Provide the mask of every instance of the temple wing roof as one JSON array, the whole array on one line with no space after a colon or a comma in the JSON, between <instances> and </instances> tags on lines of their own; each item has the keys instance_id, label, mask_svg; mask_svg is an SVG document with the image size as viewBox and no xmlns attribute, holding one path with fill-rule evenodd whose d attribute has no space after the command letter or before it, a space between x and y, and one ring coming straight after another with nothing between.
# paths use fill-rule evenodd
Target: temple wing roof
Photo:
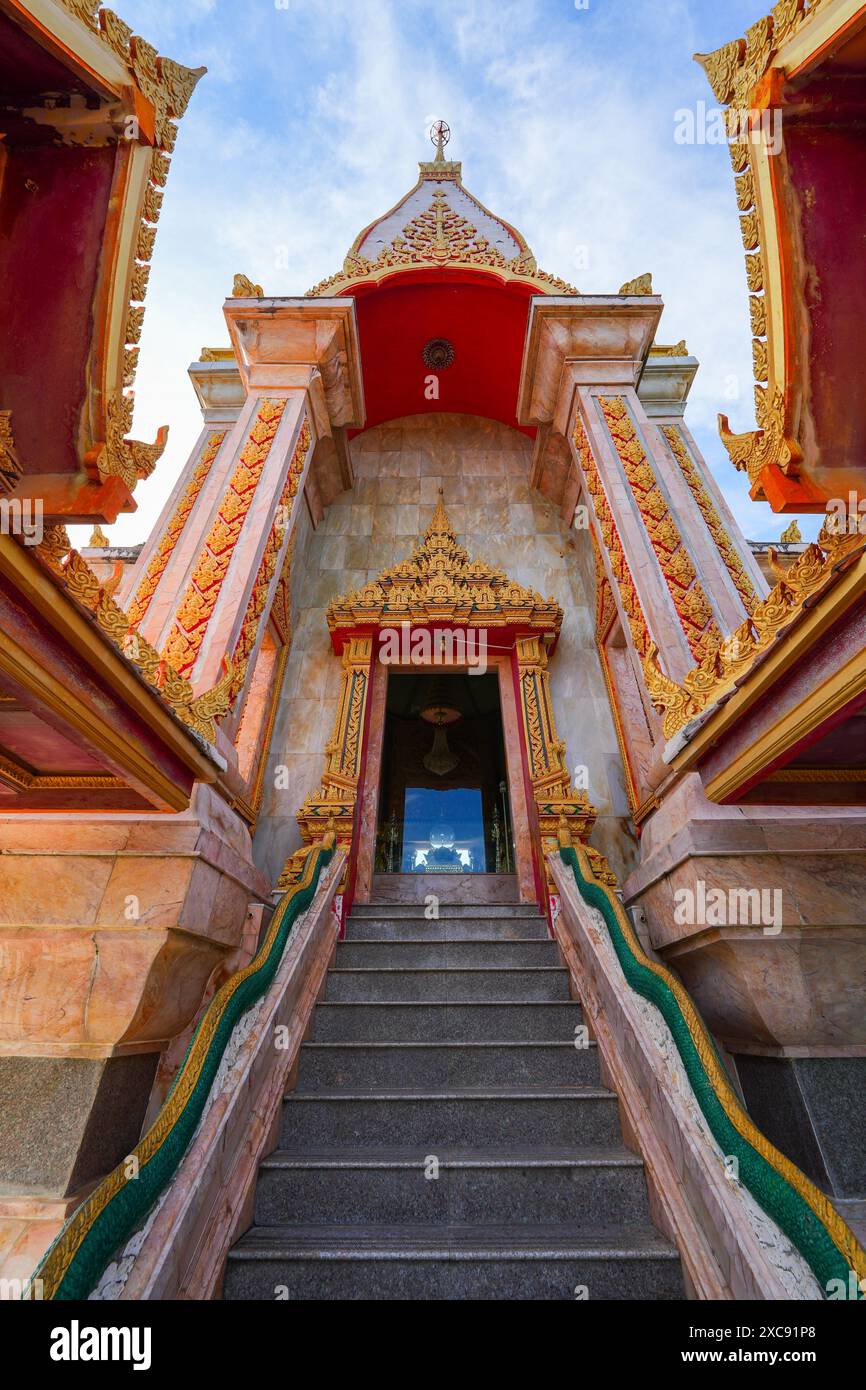
<instances>
[{"instance_id":1,"label":"temple wing roof","mask_svg":"<svg viewBox=\"0 0 866 1390\"><path fill-rule=\"evenodd\" d=\"M569 295L579 293L572 285L539 269L531 250L520 232L485 208L462 184L462 164L437 157L434 161L420 163L418 183L388 212L361 231L346 256L342 270L320 282L309 293L314 296L330 296L346 292L363 283L374 282L404 270L472 268L493 271L505 281L518 280L542 292Z\"/></svg>"}]
</instances>

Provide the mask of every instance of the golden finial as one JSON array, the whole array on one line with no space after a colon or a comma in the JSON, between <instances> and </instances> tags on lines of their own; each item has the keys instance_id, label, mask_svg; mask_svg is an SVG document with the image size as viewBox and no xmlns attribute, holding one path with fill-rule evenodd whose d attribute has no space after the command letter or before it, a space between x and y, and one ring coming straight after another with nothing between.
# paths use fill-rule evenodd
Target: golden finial
<instances>
[{"instance_id":1,"label":"golden finial","mask_svg":"<svg viewBox=\"0 0 866 1390\"><path fill-rule=\"evenodd\" d=\"M802 543L802 536L796 518L791 523L782 533L780 537L780 543L785 544L797 544Z\"/></svg>"},{"instance_id":2,"label":"golden finial","mask_svg":"<svg viewBox=\"0 0 866 1390\"><path fill-rule=\"evenodd\" d=\"M439 500L433 517L426 533L427 538L436 535L445 534L453 538L454 533L447 513L444 506L444 493L441 486L438 491Z\"/></svg>"},{"instance_id":3,"label":"golden finial","mask_svg":"<svg viewBox=\"0 0 866 1390\"><path fill-rule=\"evenodd\" d=\"M109 539L102 530L101 526L97 524L93 529L90 539L88 543L88 547L94 549L102 549L110 547Z\"/></svg>"}]
</instances>

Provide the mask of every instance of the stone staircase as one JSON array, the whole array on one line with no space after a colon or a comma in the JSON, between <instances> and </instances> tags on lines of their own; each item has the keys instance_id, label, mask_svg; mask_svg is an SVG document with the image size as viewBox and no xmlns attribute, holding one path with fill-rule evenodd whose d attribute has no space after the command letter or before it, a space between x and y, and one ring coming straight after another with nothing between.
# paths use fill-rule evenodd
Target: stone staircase
<instances>
[{"instance_id":1,"label":"stone staircase","mask_svg":"<svg viewBox=\"0 0 866 1390\"><path fill-rule=\"evenodd\" d=\"M253 1225L229 1253L223 1298L238 1299L676 1299L684 1297L678 1254L651 1224L642 1162L623 1145L615 1095L600 1086L595 1046L574 1046L581 1015L543 919L529 906L452 906L436 921L425 920L420 904L356 905L315 1013L311 1038L302 1048L296 1089L285 1097L280 1145L260 1166Z\"/></svg>"}]
</instances>

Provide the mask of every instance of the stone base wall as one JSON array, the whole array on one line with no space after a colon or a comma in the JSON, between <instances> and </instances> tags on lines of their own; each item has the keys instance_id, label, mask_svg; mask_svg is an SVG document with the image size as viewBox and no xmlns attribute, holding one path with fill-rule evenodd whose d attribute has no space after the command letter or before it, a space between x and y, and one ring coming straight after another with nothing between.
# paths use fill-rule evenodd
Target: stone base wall
<instances>
[{"instance_id":1,"label":"stone base wall","mask_svg":"<svg viewBox=\"0 0 866 1390\"><path fill-rule=\"evenodd\" d=\"M253 866L248 829L211 787L198 786L189 810L177 815L0 816L0 1109L6 1118L0 1137L0 1271L13 1278L28 1273L67 1215L98 1180L127 1155L140 1136L160 1057L197 1014L210 979L238 958L252 901L268 899L270 885Z\"/></svg>"}]
</instances>

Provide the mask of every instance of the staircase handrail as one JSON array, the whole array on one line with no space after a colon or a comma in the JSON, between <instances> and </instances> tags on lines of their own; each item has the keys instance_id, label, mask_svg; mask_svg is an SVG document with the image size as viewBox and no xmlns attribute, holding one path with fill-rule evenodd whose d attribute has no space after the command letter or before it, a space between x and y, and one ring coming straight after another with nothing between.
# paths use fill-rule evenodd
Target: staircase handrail
<instances>
[{"instance_id":1,"label":"staircase handrail","mask_svg":"<svg viewBox=\"0 0 866 1390\"><path fill-rule=\"evenodd\" d=\"M43 1300L85 1300L99 1281L112 1256L140 1226L176 1174L201 1119L224 1054L237 1023L266 992L274 978L298 919L315 900L321 874L334 855L335 834L329 829L321 844L311 846L299 877L282 895L264 939L251 962L231 976L213 996L198 1024L172 1086L153 1124L128 1156L107 1175L69 1217L32 1276L27 1297L37 1288Z\"/></svg>"},{"instance_id":2,"label":"staircase handrail","mask_svg":"<svg viewBox=\"0 0 866 1390\"><path fill-rule=\"evenodd\" d=\"M684 985L664 966L646 955L615 890L594 875L591 859L582 846L567 843L568 836L561 834L559 854L562 862L572 870L577 889L584 901L602 915L628 986L660 1011L672 1036L700 1110L723 1154L737 1158L739 1179L763 1209L794 1244L811 1269L826 1298L829 1285L850 1287L850 1271L856 1272L860 1300L866 1296L866 1253L826 1195L758 1130L742 1106L726 1072L713 1039Z\"/></svg>"}]
</instances>

